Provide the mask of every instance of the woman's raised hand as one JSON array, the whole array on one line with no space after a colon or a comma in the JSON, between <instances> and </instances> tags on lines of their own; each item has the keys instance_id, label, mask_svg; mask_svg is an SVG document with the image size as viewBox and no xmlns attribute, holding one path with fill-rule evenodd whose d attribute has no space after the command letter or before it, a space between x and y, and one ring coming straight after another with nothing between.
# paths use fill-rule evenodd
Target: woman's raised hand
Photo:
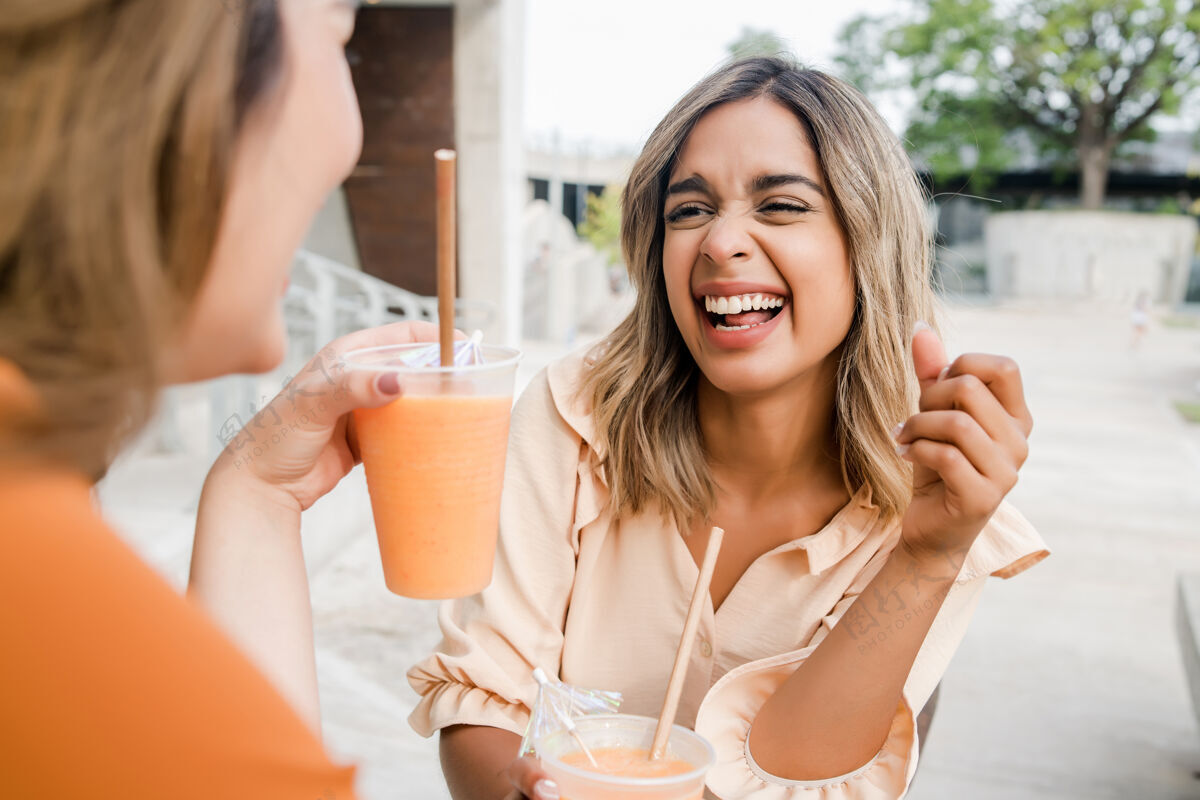
<instances>
[{"instance_id":1,"label":"woman's raised hand","mask_svg":"<svg viewBox=\"0 0 1200 800\"><path fill-rule=\"evenodd\" d=\"M930 328L919 325L912 342L913 364L920 386L919 412L898 427L895 436L901 456L913 464L913 499L903 519L901 543L918 560L942 562L957 572L973 542L1012 487L1028 454L1027 440L1033 425L1025 400L1019 368L1011 358L982 354L964 354L949 364L941 342Z\"/></svg>"},{"instance_id":2,"label":"woman's raised hand","mask_svg":"<svg viewBox=\"0 0 1200 800\"><path fill-rule=\"evenodd\" d=\"M248 483L295 502L302 511L333 488L360 460L351 412L355 409L381 406L397 397L401 389L394 375L347 370L341 358L351 350L367 347L438 341L438 326L424 322L402 322L354 332L329 343L231 440L212 469L225 479Z\"/></svg>"}]
</instances>

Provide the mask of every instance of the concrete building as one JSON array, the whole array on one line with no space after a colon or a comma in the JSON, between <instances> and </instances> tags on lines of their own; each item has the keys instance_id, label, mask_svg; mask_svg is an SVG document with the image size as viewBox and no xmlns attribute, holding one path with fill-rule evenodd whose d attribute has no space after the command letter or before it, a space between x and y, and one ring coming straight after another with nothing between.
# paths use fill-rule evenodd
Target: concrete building
<instances>
[{"instance_id":1,"label":"concrete building","mask_svg":"<svg viewBox=\"0 0 1200 800\"><path fill-rule=\"evenodd\" d=\"M624 184L637 154L625 152L598 152L581 147L565 147L555 141L547 146L536 146L527 149L525 154L527 181L525 198L527 202L542 200L576 226L583 220L588 195L600 195L607 186Z\"/></svg>"},{"instance_id":2,"label":"concrete building","mask_svg":"<svg viewBox=\"0 0 1200 800\"><path fill-rule=\"evenodd\" d=\"M516 344L520 335L522 273L520 233L525 194L521 118L523 0L380 0L362 7L347 52L364 122L364 147L357 168L319 214L304 247L420 295L436 294L434 151L445 146L458 150L458 297L492 304L494 311L482 326L489 342Z\"/></svg>"},{"instance_id":3,"label":"concrete building","mask_svg":"<svg viewBox=\"0 0 1200 800\"><path fill-rule=\"evenodd\" d=\"M986 190L968 190L968 176L939 180L925 176L935 202L939 246L936 267L940 284L950 294L991 293L1007 297L1054 297L1060 299L1130 298L1125 295L1145 289L1157 303L1200 302L1200 259L1173 249L1181 245L1176 236L1193 236L1200 211L1200 150L1193 135L1166 131L1153 143L1132 143L1115 162L1109 176L1105 210L1089 217L1073 213L1078 207L1079 173L1057 170L1039 161L1030 149L1011 170L993 176ZM1036 253L1061 253L1053 265ZM1052 227L1055 220L1064 224L1061 234ZM1076 249L1062 254L1066 241ZM1115 264L1119 252L1125 266ZM1006 220L992 225L998 215ZM1155 230L1168 238L1156 238Z\"/></svg>"},{"instance_id":4,"label":"concrete building","mask_svg":"<svg viewBox=\"0 0 1200 800\"><path fill-rule=\"evenodd\" d=\"M592 148L562 145L558 140L527 147L525 154L526 171L525 206L522 230L525 302L522 331L526 339L568 345L606 333L628 310L631 298L623 265L615 264L576 234L578 226L585 219L588 196L598 196L608 188L624 184L635 156L624 152L599 152Z\"/></svg>"}]
</instances>

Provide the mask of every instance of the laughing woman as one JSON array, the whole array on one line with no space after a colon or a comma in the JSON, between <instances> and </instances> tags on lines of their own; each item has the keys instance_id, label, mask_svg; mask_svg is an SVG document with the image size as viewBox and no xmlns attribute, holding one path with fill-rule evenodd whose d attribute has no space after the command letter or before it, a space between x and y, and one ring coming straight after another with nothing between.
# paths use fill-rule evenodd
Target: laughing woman
<instances>
[{"instance_id":1,"label":"laughing woman","mask_svg":"<svg viewBox=\"0 0 1200 800\"><path fill-rule=\"evenodd\" d=\"M540 666L568 683L623 692L623 713L657 714L709 529L718 525L727 531L689 667L677 721L705 734L718 752L707 786L716 798L899 797L916 769L919 745L914 710L923 708L959 644L988 575L1012 577L1048 554L1036 532L1002 500L1016 482L1032 423L1015 363L1003 357L970 353L949 362L932 327L931 246L921 188L900 144L861 94L837 79L775 59L754 59L727 66L693 88L657 127L634 166L624 194L621 242L638 295L634 311L599 348L555 363L530 386L515 410L494 584L480 595L447 605L440 616L445 640L409 677L423 699L410 720L422 735L440 731L443 768L455 798L501 798L514 785L528 797L557 798L557 789L530 760L513 761L535 692L529 671Z\"/></svg>"}]
</instances>

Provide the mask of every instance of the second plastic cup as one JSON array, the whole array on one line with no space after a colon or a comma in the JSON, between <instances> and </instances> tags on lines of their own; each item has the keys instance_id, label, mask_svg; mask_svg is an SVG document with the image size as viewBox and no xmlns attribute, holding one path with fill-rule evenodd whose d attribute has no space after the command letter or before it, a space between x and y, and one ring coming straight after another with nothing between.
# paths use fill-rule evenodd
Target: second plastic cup
<instances>
[{"instance_id":1,"label":"second plastic cup","mask_svg":"<svg viewBox=\"0 0 1200 800\"><path fill-rule=\"evenodd\" d=\"M585 716L575 720L579 737L600 764L600 771L590 766L575 737L563 728L542 736L534 744L544 770L558 784L562 800L699 800L704 794L705 776L715 761L715 754L710 744L697 733L677 725L672 727L664 759L652 763L647 758L658 720L649 717L615 714Z\"/></svg>"},{"instance_id":2,"label":"second plastic cup","mask_svg":"<svg viewBox=\"0 0 1200 800\"><path fill-rule=\"evenodd\" d=\"M481 591L490 583L499 523L499 510L515 372L521 353L513 348L483 346L481 364L444 367L409 366L406 361L429 344L372 347L345 354L347 369L396 373L402 396L381 408L355 410L355 425L370 496L387 588L400 595L422 599L442 599L467 596Z\"/></svg>"}]
</instances>

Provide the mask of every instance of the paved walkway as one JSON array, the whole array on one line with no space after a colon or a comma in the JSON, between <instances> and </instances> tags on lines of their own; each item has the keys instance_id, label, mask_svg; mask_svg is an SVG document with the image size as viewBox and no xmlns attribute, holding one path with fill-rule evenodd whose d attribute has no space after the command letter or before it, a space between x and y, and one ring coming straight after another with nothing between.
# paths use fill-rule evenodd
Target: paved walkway
<instances>
[{"instance_id":1,"label":"paved walkway","mask_svg":"<svg viewBox=\"0 0 1200 800\"><path fill-rule=\"evenodd\" d=\"M944 681L940 707L912 796L917 800L972 798L1200 798L1200 748L1172 626L1174 574L1200 570L1200 435L1179 420L1168 400L1191 396L1200 374L1200 330L1155 329L1137 354L1129 352L1126 310L960 307L951 308L948 338L952 351L979 350L1009 353L1021 361L1036 422L1031 458L1013 498L1054 549L1054 557L1011 582L994 581ZM360 791L366 800L448 798L441 779L435 743L418 738L403 721L415 700L403 672L436 642L435 605L396 597L384 590L360 470L306 514L303 531L312 587L326 738L333 751L360 763ZM195 503L206 465L199 458L138 456L117 465L100 492L106 512L142 553L180 587L186 578ZM521 378L525 379L554 355L550 349L531 348Z\"/></svg>"},{"instance_id":2,"label":"paved walkway","mask_svg":"<svg viewBox=\"0 0 1200 800\"><path fill-rule=\"evenodd\" d=\"M952 349L1005 352L1020 360L1036 422L1029 460L1012 498L1049 542L1055 556L1011 582L993 581L944 682L941 703L912 797L916 800L960 798L1199 798L1200 748L1172 626L1174 575L1181 570L1200 570L1200 458L1196 438L1170 406L1171 397L1188 398L1200 373L1200 332L1155 329L1140 351L1131 354L1126 310L955 309L949 334Z\"/></svg>"}]
</instances>

